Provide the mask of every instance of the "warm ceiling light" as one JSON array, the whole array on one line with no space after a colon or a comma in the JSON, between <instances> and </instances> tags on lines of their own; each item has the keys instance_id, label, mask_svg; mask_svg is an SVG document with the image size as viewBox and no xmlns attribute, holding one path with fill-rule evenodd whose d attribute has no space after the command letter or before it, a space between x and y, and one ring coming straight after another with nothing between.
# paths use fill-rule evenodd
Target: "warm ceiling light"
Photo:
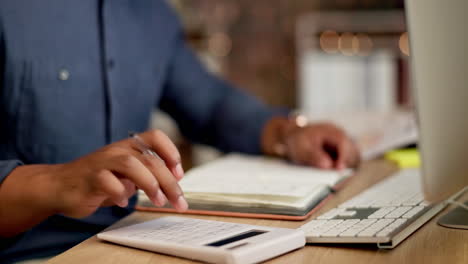
<instances>
[{"instance_id":1,"label":"warm ceiling light","mask_svg":"<svg viewBox=\"0 0 468 264\"><path fill-rule=\"evenodd\" d=\"M409 47L408 34L409 33L405 32L400 36L399 41L399 47L402 53L408 56L409 56L410 52Z\"/></svg>"},{"instance_id":2,"label":"warm ceiling light","mask_svg":"<svg viewBox=\"0 0 468 264\"><path fill-rule=\"evenodd\" d=\"M361 55L366 55L370 54L373 48L373 42L371 38L366 34L358 33L360 34L356 34L355 38L356 36L359 45L358 54Z\"/></svg>"},{"instance_id":3,"label":"warm ceiling light","mask_svg":"<svg viewBox=\"0 0 468 264\"><path fill-rule=\"evenodd\" d=\"M351 33L343 33L339 38L338 43L338 47L340 51L343 55L350 56L354 55L359 47L357 42L353 34Z\"/></svg>"},{"instance_id":4,"label":"warm ceiling light","mask_svg":"<svg viewBox=\"0 0 468 264\"><path fill-rule=\"evenodd\" d=\"M320 36L320 45L323 51L327 53L337 53L338 51L338 46L339 36L335 31L329 30L325 30Z\"/></svg>"}]
</instances>

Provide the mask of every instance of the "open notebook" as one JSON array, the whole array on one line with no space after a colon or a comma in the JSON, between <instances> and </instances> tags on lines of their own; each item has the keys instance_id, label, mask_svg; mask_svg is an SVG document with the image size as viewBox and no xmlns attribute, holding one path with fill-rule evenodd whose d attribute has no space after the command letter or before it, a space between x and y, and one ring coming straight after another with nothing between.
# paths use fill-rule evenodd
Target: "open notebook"
<instances>
[{"instance_id":1,"label":"open notebook","mask_svg":"<svg viewBox=\"0 0 468 264\"><path fill-rule=\"evenodd\" d=\"M309 167L293 165L285 161L273 158L235 154L229 154L219 159L188 171L180 183L192 213L254 217L275 218L298 220L306 218L311 211L332 192L335 187L352 174L352 170L337 171L313 169ZM155 208L143 192L139 192L138 210L172 210L164 208L159 209Z\"/></svg>"}]
</instances>

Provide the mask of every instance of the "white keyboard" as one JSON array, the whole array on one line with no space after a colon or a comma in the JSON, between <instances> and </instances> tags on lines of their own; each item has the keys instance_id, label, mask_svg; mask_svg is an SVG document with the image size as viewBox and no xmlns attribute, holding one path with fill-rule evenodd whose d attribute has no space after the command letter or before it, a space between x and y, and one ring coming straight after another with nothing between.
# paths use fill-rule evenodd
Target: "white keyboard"
<instances>
[{"instance_id":1,"label":"white keyboard","mask_svg":"<svg viewBox=\"0 0 468 264\"><path fill-rule=\"evenodd\" d=\"M445 207L445 204L431 205L424 201L420 180L420 171L416 169L407 169L398 172L388 178L364 191L364 192L333 209L308 222L300 228L305 232L308 243L375 243L381 248L393 248Z\"/></svg>"},{"instance_id":2,"label":"white keyboard","mask_svg":"<svg viewBox=\"0 0 468 264\"><path fill-rule=\"evenodd\" d=\"M212 263L246 264L251 263L257 263L305 246L305 236L301 230L250 225L179 217L170 216L134 225L99 233L98 238L103 240L136 248Z\"/></svg>"}]
</instances>

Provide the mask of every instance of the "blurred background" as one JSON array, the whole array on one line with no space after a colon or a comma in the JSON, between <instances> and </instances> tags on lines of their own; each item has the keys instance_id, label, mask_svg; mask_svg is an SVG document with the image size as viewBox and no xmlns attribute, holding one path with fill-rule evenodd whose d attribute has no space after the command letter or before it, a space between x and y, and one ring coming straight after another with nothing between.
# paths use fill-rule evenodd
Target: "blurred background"
<instances>
[{"instance_id":1,"label":"blurred background","mask_svg":"<svg viewBox=\"0 0 468 264\"><path fill-rule=\"evenodd\" d=\"M352 134L357 134L372 120L380 127L388 122L389 114L394 118L394 113L412 109L408 72L408 61L409 50L406 30L403 0L197 0L167 0L173 5L184 25L187 40L210 70L271 105L299 110L314 119L331 119L343 126ZM218 153L209 147L193 146L181 137L174 123L162 113L156 113L153 119L152 126L166 131L181 149L186 169L217 157Z\"/></svg>"}]
</instances>

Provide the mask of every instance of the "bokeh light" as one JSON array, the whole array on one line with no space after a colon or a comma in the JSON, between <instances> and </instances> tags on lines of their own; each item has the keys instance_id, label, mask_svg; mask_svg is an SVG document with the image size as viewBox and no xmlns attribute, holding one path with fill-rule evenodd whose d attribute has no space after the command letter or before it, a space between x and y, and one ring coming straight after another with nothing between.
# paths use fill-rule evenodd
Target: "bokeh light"
<instances>
[{"instance_id":1,"label":"bokeh light","mask_svg":"<svg viewBox=\"0 0 468 264\"><path fill-rule=\"evenodd\" d=\"M349 56L356 54L359 48L359 46L358 39L353 35L355 34L344 32L346 33L341 34L338 40L338 48L340 52L344 55Z\"/></svg>"},{"instance_id":2,"label":"bokeh light","mask_svg":"<svg viewBox=\"0 0 468 264\"><path fill-rule=\"evenodd\" d=\"M372 51L374 45L372 40L367 34L358 33L355 37L358 43L358 52L356 52L360 55L369 55Z\"/></svg>"},{"instance_id":3,"label":"bokeh light","mask_svg":"<svg viewBox=\"0 0 468 264\"><path fill-rule=\"evenodd\" d=\"M336 53L338 52L338 48L339 36L335 31L329 30L325 30L320 36L320 45L323 51L327 53Z\"/></svg>"},{"instance_id":4,"label":"bokeh light","mask_svg":"<svg viewBox=\"0 0 468 264\"><path fill-rule=\"evenodd\" d=\"M409 56L410 52L409 47L408 34L409 33L405 32L400 36L399 41L399 47L401 52L407 56Z\"/></svg>"}]
</instances>

